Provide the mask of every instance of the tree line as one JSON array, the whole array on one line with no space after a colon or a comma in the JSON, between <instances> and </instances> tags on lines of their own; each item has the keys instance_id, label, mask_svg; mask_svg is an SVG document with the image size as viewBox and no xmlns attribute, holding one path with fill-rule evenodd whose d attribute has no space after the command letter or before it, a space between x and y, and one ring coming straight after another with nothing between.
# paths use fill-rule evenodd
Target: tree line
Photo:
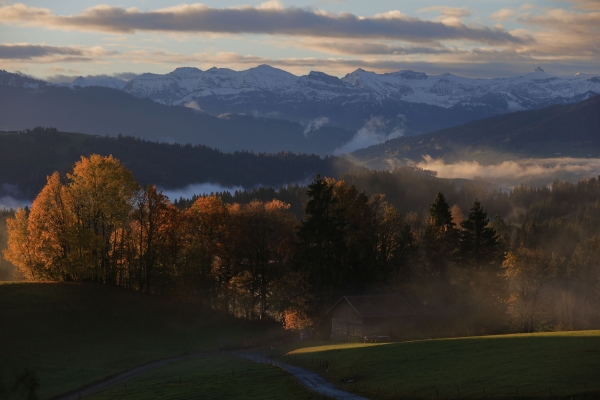
<instances>
[{"instance_id":1,"label":"tree line","mask_svg":"<svg viewBox=\"0 0 600 400\"><path fill-rule=\"evenodd\" d=\"M329 176L335 176L339 173L357 167L348 161L335 157L320 157L314 154L296 154L285 152L271 154L242 151L227 153L202 145L158 143L129 136L112 137L62 132L54 128L37 128L0 135L0 183L15 185L21 197L32 199L46 183L46 177L54 171L65 172L82 156L88 157L93 154L112 155L121 160L126 167L133 172L137 180L144 185L149 183L166 188L180 188L194 183L217 182L225 186L241 186L250 188L259 185L278 185L305 180L319 171ZM0 195L16 195L4 191L0 184Z\"/></svg>"},{"instance_id":2,"label":"tree line","mask_svg":"<svg viewBox=\"0 0 600 400\"><path fill-rule=\"evenodd\" d=\"M29 209L20 209L8 222L8 246L4 254L29 279L99 282L199 303L247 319L276 319L292 330L320 326L326 310L342 295L402 292L419 311L418 335L432 336L565 328L584 328L598 325L597 305L600 238L594 223L600 215L600 184L594 178L575 185L557 182L551 189L517 188L511 193L464 187L457 190L445 182L448 198L440 190L417 211L403 212L382 194L369 195L347 180L317 176L306 188L302 218L298 218L287 203L278 199L257 199L246 195L246 202L228 202L216 195L199 197L178 208L152 186L141 188L132 175L116 158L93 155L78 161L68 175L52 174ZM561 232L572 237L575 229L579 235L574 249L544 246L544 241ZM483 207L505 204L521 204L522 211L490 218ZM482 194L471 201L465 212L452 199L465 197L472 193ZM416 171L411 178L441 186L431 174ZM394 174L377 176L355 176L355 180L383 182ZM536 218L551 210L564 216L537 222ZM300 196L298 188L286 191L288 196ZM572 206L566 193L579 198Z\"/></svg>"}]
</instances>

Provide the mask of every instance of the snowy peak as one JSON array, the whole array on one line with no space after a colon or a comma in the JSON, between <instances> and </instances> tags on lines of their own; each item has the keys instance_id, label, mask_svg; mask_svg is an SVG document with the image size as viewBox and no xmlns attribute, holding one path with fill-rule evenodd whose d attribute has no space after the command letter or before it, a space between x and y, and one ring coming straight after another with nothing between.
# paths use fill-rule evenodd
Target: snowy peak
<instances>
[{"instance_id":1,"label":"snowy peak","mask_svg":"<svg viewBox=\"0 0 600 400\"><path fill-rule=\"evenodd\" d=\"M439 75L428 75L422 72L407 70L380 74L360 68L340 78L315 70L301 77L265 64L241 71L214 67L204 71L194 67L180 67L166 74L144 73L127 82L110 76L79 77L68 86L104 86L123 90L138 97L146 97L167 105L184 105L194 101L199 102L216 100L222 103L226 112L237 110L251 111L257 101L261 103L261 109L270 108L275 112L284 103L294 104L309 103L319 108L318 103L335 101L338 105L361 102L379 103L390 102L414 103L442 107L447 109L452 107L487 108L495 112L503 112L535 108L556 103L570 103L580 101L600 93L600 77L588 74L579 74L561 77L551 76L540 67L524 75L506 78L480 79L467 78L447 73ZM25 78L11 78L14 84L25 84ZM27 84L38 85L33 80Z\"/></svg>"},{"instance_id":2,"label":"snowy peak","mask_svg":"<svg viewBox=\"0 0 600 400\"><path fill-rule=\"evenodd\" d=\"M11 73L4 70L0 70L0 86L15 87L21 87L31 89L36 89L45 86L46 82L32 78L22 74L18 73Z\"/></svg>"},{"instance_id":3,"label":"snowy peak","mask_svg":"<svg viewBox=\"0 0 600 400\"><path fill-rule=\"evenodd\" d=\"M235 97L265 94L279 99L288 98L293 102L310 101L329 101L333 99L344 101L356 101L361 98L365 101L399 101L432 105L447 108L459 105L466 107L481 107L492 101L491 108L509 111L526 109L539 106L558 99L562 102L578 101L600 92L600 83L583 75L560 78L549 75L540 67L525 75L509 78L479 79L466 78L451 74L431 75L411 70L380 74L360 68L340 78L317 71L312 71L307 75L299 77L283 70L266 65L259 66L242 71L214 67L204 72L196 68L179 68L166 75L145 74L131 80L123 89L139 97L149 97L166 104L182 104L212 96L233 101Z\"/></svg>"}]
</instances>

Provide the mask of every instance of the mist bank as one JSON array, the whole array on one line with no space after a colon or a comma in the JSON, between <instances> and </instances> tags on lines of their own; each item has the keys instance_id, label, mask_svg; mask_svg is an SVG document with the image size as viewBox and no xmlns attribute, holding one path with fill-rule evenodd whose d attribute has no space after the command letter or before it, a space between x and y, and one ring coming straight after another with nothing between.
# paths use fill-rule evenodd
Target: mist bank
<instances>
[{"instance_id":1,"label":"mist bank","mask_svg":"<svg viewBox=\"0 0 600 400\"><path fill-rule=\"evenodd\" d=\"M225 186L218 183L199 183L191 184L181 188L170 189L158 188L163 194L169 198L172 202L179 199L190 199L196 196L210 195L211 194L221 192L228 192L233 193L236 191L241 191L245 189L241 186Z\"/></svg>"},{"instance_id":2,"label":"mist bank","mask_svg":"<svg viewBox=\"0 0 600 400\"><path fill-rule=\"evenodd\" d=\"M436 159L429 156L424 156L422 161L416 164L417 167L438 172L437 176L441 178L461 178L487 181L500 186L513 187L522 183L531 186L547 186L557 179L562 181L575 182L600 175L600 158L543 158L539 159L533 158L506 161L499 163L487 165L474 161L463 161L451 163L446 163L442 158Z\"/></svg>"},{"instance_id":3,"label":"mist bank","mask_svg":"<svg viewBox=\"0 0 600 400\"><path fill-rule=\"evenodd\" d=\"M9 196L0 196L0 209L6 209L8 210L13 209L15 210L19 208L30 207L33 200L31 200L16 198Z\"/></svg>"},{"instance_id":4,"label":"mist bank","mask_svg":"<svg viewBox=\"0 0 600 400\"><path fill-rule=\"evenodd\" d=\"M525 161L529 158L536 159L552 159L557 156L577 158L600 157L600 138L597 133L600 122L600 95L585 101L571 105L554 106L541 109L507 114L479 120L427 134L416 136L395 138L365 149L358 150L351 154L351 159L371 168L383 169L395 165L417 164L423 162L423 157L429 156L433 159L443 159L448 164L468 161L483 164L500 164L508 160Z\"/></svg>"}]
</instances>

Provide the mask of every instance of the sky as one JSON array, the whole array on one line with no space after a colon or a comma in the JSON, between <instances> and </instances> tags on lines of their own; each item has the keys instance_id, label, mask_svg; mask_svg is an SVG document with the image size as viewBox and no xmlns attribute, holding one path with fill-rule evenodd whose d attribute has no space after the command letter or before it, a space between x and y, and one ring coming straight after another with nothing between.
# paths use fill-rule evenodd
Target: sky
<instances>
[{"instance_id":1,"label":"sky","mask_svg":"<svg viewBox=\"0 0 600 400\"><path fill-rule=\"evenodd\" d=\"M517 76L531 71L539 65L551 75L570 75L576 73L600 74L600 0L464 1L443 2L436 0L338 0L294 1L208 0L201 3L152 0L108 0L101 2L90 0L36 0L17 2L0 0L0 69L21 73L56 82L71 81L77 76L108 75L125 79L144 72L166 73L183 66L193 66L204 70L213 67L244 70L264 63L300 75L316 70L341 77L359 68L380 73L409 69L435 74L448 72L463 76L487 78Z\"/></svg>"}]
</instances>

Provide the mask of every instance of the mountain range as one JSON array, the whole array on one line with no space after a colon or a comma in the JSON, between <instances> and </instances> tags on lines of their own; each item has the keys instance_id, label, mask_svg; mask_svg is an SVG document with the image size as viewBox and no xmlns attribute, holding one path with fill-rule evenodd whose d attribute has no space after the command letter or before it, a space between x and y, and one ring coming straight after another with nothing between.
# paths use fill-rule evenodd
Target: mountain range
<instances>
[{"instance_id":1,"label":"mountain range","mask_svg":"<svg viewBox=\"0 0 600 400\"><path fill-rule=\"evenodd\" d=\"M501 113L540 108L553 104L570 104L600 94L600 77L582 74L562 77L551 76L539 67L529 74L507 78L481 79L466 78L451 74L431 75L410 70L379 74L359 69L341 78L315 71L303 76L297 76L283 70L264 65L242 71L221 68L212 68L204 71L193 67L178 68L167 74L144 73L127 81L95 77L77 78L70 86L101 85L115 87L141 98L149 98L165 105L187 105L214 115L225 113L239 113L292 120L307 125L315 121L355 131L361 128L369 118L379 115L386 123L382 130L388 132L401 129L408 135L424 133Z\"/></svg>"},{"instance_id":2,"label":"mountain range","mask_svg":"<svg viewBox=\"0 0 600 400\"><path fill-rule=\"evenodd\" d=\"M508 160L517 160L525 158L558 158L565 157L588 158L600 158L600 95L575 104L550 106L542 109L524 111L501 115L470 122L466 124L414 137L402 137L389 140L384 143L355 151L348 157L372 168L388 168L392 165L400 165L420 162L426 157L443 160L448 163L463 161L476 161L482 164L492 164Z\"/></svg>"},{"instance_id":3,"label":"mountain range","mask_svg":"<svg viewBox=\"0 0 600 400\"><path fill-rule=\"evenodd\" d=\"M481 79L465 78L450 74L432 75L407 70L379 75L359 69L341 78L317 72L299 76L265 65L243 71L213 68L205 71L195 68L178 68L170 73L162 75L148 73L136 76L128 81L106 76L79 77L69 84L58 85L0 70L0 130L22 130L38 126L55 127L63 131L115 136L121 134L139 137L147 140L207 145L228 152L245 150L257 152L291 151L296 153L341 154L380 143L392 138L437 131L487 117L521 111L535 110L555 104L573 104L600 94L600 77L581 74L555 78L539 68L528 74L511 78Z\"/></svg>"},{"instance_id":4,"label":"mountain range","mask_svg":"<svg viewBox=\"0 0 600 400\"><path fill-rule=\"evenodd\" d=\"M34 128L38 126L53 127L63 131L115 137L121 134L158 142L201 144L227 152L246 151L276 153L282 151L301 153L330 154L338 147L352 139L352 132L334 126L315 126L311 130L294 121L237 114L224 114L217 117L204 112L181 106L169 106L147 99L142 99L118 89L96 86L70 88L52 85L45 82L16 74L0 72L0 130L15 131Z\"/></svg>"}]
</instances>

